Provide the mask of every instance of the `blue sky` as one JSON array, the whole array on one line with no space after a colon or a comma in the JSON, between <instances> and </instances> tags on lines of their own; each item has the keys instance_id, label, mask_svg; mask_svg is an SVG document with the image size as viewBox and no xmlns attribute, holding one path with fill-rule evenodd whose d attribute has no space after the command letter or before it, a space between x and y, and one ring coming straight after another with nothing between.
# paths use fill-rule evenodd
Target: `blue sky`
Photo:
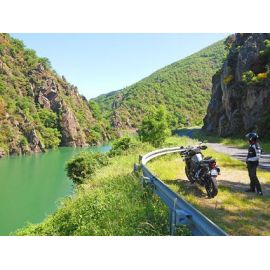
<instances>
[{"instance_id":1,"label":"blue sky","mask_svg":"<svg viewBox=\"0 0 270 270\"><path fill-rule=\"evenodd\" d=\"M211 44L228 36L228 34L114 34L12 34L13 37L23 40L26 46L36 51L39 56L49 58L53 67L59 75L64 75L69 82L77 86L80 93L88 98L92 98L102 94L121 89L136 82L163 67L187 56Z\"/></svg>"}]
</instances>

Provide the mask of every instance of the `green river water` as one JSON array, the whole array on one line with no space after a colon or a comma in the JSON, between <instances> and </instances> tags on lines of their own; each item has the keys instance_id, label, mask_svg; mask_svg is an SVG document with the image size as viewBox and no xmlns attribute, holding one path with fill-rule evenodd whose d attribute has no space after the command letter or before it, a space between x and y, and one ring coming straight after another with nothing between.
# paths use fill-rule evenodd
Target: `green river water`
<instances>
[{"instance_id":1,"label":"green river water","mask_svg":"<svg viewBox=\"0 0 270 270\"><path fill-rule=\"evenodd\" d=\"M81 151L96 151L105 152L109 150L110 146L102 146L100 147L78 148L60 148L56 150L52 150L42 154L35 154L27 156L11 157L0 159L0 235L8 235L27 224L28 222L35 223L41 222L47 215L53 213L56 209L60 199L68 195L72 194L73 188L72 181L67 178L65 170L65 163L75 154Z\"/></svg>"}]
</instances>

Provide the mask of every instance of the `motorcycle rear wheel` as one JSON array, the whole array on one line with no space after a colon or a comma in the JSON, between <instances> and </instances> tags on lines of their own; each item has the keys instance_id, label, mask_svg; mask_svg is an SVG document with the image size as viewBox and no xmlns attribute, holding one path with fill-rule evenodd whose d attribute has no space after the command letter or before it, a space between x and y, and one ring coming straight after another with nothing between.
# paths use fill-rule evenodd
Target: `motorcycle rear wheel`
<instances>
[{"instance_id":1,"label":"motorcycle rear wheel","mask_svg":"<svg viewBox=\"0 0 270 270\"><path fill-rule=\"evenodd\" d=\"M205 187L207 194L209 198L214 198L218 193L218 187L216 177L210 177L209 175L209 179L208 177Z\"/></svg>"}]
</instances>

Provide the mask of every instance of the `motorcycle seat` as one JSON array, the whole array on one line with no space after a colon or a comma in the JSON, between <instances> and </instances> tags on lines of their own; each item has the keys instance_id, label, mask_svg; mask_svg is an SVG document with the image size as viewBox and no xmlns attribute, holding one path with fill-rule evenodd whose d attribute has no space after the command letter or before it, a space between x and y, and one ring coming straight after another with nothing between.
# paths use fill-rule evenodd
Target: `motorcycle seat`
<instances>
[{"instance_id":1,"label":"motorcycle seat","mask_svg":"<svg viewBox=\"0 0 270 270\"><path fill-rule=\"evenodd\" d=\"M206 160L206 158L200 161L201 164L208 164L212 162L215 162L215 159L212 159L212 157L208 157Z\"/></svg>"}]
</instances>

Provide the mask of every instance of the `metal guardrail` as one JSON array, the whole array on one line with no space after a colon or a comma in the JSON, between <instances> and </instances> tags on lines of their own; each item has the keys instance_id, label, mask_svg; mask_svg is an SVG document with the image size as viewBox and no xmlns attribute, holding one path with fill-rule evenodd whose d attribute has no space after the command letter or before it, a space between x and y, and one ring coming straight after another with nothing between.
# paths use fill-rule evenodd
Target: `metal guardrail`
<instances>
[{"instance_id":1,"label":"metal guardrail","mask_svg":"<svg viewBox=\"0 0 270 270\"><path fill-rule=\"evenodd\" d=\"M144 183L152 185L154 191L168 207L170 212L170 234L175 235L176 230L177 226L184 224L190 228L192 235L201 236L225 236L228 234L210 220L204 215L168 187L168 186L155 176L152 173L146 166L150 160L159 156L172 153L181 152L185 150L185 148L176 147L172 148L160 149L149 153L139 158L143 174L143 179Z\"/></svg>"}]
</instances>

